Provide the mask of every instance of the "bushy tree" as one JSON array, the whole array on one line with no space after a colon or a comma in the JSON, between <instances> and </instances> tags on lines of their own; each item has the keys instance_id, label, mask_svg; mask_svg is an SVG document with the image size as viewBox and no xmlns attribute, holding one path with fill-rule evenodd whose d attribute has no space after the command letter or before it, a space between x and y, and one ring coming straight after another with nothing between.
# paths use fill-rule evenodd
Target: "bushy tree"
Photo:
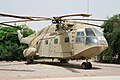
<instances>
[{"instance_id":1,"label":"bushy tree","mask_svg":"<svg viewBox=\"0 0 120 80\"><path fill-rule=\"evenodd\" d=\"M5 60L9 61L18 60L25 60L25 57L24 59L22 52L23 54L23 50L27 47L29 46L25 44L20 44L18 37L16 32L17 32L18 29L16 28L10 27L0 26L0 60ZM28 28L24 28L24 25L21 25L20 24L20 28L22 26L23 28L23 35L26 36L27 36L33 33L33 31L32 30Z\"/></svg>"},{"instance_id":2,"label":"bushy tree","mask_svg":"<svg viewBox=\"0 0 120 80\"><path fill-rule=\"evenodd\" d=\"M113 56L112 57L116 55L118 55L118 59L120 59L120 14L116 14L118 15L114 15L113 17L108 18L108 20L112 20L113 21L105 22L104 22L103 26L105 27L104 32L104 34L108 42L109 46L109 47L104 53L104 54L108 54L109 52L109 55Z\"/></svg>"}]
</instances>

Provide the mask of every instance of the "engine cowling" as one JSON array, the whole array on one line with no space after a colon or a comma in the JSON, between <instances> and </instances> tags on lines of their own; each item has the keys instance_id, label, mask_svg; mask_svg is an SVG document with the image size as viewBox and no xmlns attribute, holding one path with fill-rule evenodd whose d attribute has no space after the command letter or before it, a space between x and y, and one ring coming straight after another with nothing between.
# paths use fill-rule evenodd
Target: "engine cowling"
<instances>
[{"instance_id":1,"label":"engine cowling","mask_svg":"<svg viewBox=\"0 0 120 80\"><path fill-rule=\"evenodd\" d=\"M36 48L28 48L24 50L23 53L24 57L29 57L37 55L36 54L36 50L37 52Z\"/></svg>"}]
</instances>

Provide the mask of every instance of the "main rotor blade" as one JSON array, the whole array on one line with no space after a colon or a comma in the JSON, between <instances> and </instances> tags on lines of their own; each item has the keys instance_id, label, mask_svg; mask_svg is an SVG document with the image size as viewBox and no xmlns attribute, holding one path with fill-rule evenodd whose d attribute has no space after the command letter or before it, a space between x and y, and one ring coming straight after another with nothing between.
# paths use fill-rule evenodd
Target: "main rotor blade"
<instances>
[{"instance_id":1,"label":"main rotor blade","mask_svg":"<svg viewBox=\"0 0 120 80\"><path fill-rule=\"evenodd\" d=\"M23 19L27 19L32 20L32 18L25 16L18 16L9 14L1 13L0 12L0 16L5 17L10 17Z\"/></svg>"},{"instance_id":2,"label":"main rotor blade","mask_svg":"<svg viewBox=\"0 0 120 80\"><path fill-rule=\"evenodd\" d=\"M20 16L8 14L2 13L0 13L0 16L5 17L11 17L15 18L26 19L33 20L33 18L37 18L46 19L51 19L46 17L33 16Z\"/></svg>"},{"instance_id":3,"label":"main rotor blade","mask_svg":"<svg viewBox=\"0 0 120 80\"><path fill-rule=\"evenodd\" d=\"M60 16L57 18L61 18L70 17L77 16L88 17L92 15L90 14L69 14L71 15L66 15Z\"/></svg>"},{"instance_id":4,"label":"main rotor blade","mask_svg":"<svg viewBox=\"0 0 120 80\"><path fill-rule=\"evenodd\" d=\"M52 19L47 18L49 19L40 19L28 20L29 19L25 20L18 20L12 21L0 22L3 23L15 23L20 22L24 22L37 21L48 21Z\"/></svg>"},{"instance_id":5,"label":"main rotor blade","mask_svg":"<svg viewBox=\"0 0 120 80\"><path fill-rule=\"evenodd\" d=\"M98 25L90 23L82 22L73 21L69 21L67 22L77 23L89 25L99 27L103 28L103 26Z\"/></svg>"},{"instance_id":6,"label":"main rotor blade","mask_svg":"<svg viewBox=\"0 0 120 80\"><path fill-rule=\"evenodd\" d=\"M0 23L0 25L3 25L16 28L21 29L20 27L15 26L3 23Z\"/></svg>"},{"instance_id":7,"label":"main rotor blade","mask_svg":"<svg viewBox=\"0 0 120 80\"><path fill-rule=\"evenodd\" d=\"M103 28L104 27L99 25L88 23L82 22L80 23L85 24L93 26L99 27Z\"/></svg>"},{"instance_id":8,"label":"main rotor blade","mask_svg":"<svg viewBox=\"0 0 120 80\"><path fill-rule=\"evenodd\" d=\"M120 22L120 20L109 20L97 19L63 19L66 20L80 20L93 21L99 21L112 22Z\"/></svg>"}]
</instances>

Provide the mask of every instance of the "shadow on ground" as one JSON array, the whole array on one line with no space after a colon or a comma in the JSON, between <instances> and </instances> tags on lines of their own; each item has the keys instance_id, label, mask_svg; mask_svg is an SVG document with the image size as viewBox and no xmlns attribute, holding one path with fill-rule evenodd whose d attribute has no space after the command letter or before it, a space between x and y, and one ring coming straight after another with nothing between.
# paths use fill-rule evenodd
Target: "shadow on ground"
<instances>
[{"instance_id":1,"label":"shadow on ground","mask_svg":"<svg viewBox=\"0 0 120 80\"><path fill-rule=\"evenodd\" d=\"M82 69L80 64L67 63L54 62L49 62L41 61L37 62L37 61L33 63L34 64L42 64L56 66L65 68L69 70L70 68L73 69ZM93 66L92 69L85 69L88 70L93 70L100 69L102 68L96 67ZM32 65L33 64L28 64L28 65ZM74 70L73 71L74 73Z\"/></svg>"}]
</instances>

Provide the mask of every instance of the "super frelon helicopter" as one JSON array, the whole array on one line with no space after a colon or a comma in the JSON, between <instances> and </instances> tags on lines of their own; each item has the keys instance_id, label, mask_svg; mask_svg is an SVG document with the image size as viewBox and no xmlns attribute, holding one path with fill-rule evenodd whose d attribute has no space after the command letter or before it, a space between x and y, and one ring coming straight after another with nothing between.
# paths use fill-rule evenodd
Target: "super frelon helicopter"
<instances>
[{"instance_id":1,"label":"super frelon helicopter","mask_svg":"<svg viewBox=\"0 0 120 80\"><path fill-rule=\"evenodd\" d=\"M83 62L81 66L84 69L90 69L92 68L92 64L87 60L98 55L108 47L108 44L105 38L101 32L94 27L93 26L99 27L103 27L98 25L85 22L81 22L84 20L93 21L108 21L106 20L88 19L82 19L68 18L71 17L75 17L77 16L88 17L92 15L88 14L73 14L56 17L51 18L43 17L22 16L18 16L9 14L0 13L0 17L8 17L19 18L22 20L12 21L2 22L0 23L1 25L5 25L13 27L17 27L15 26L7 24L10 23L22 22L31 21L52 21L52 24L49 26L42 29L27 37L23 37L22 33L21 35L21 30L17 30L19 41L20 39L20 43L24 43L29 45L29 47L23 51L23 55L28 58L32 56L38 55L40 57L45 57L54 59L58 59L61 63L66 63L70 60L86 60L86 62Z\"/></svg>"}]
</instances>

